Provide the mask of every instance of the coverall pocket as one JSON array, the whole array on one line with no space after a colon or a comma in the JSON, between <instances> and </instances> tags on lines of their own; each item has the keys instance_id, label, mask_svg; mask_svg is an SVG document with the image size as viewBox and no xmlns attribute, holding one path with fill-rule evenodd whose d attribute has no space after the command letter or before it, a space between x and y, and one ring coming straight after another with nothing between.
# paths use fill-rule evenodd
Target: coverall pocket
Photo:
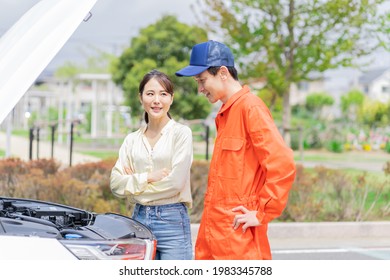
<instances>
[{"instance_id":1,"label":"coverall pocket","mask_svg":"<svg viewBox=\"0 0 390 280\"><path fill-rule=\"evenodd\" d=\"M224 138L222 141L222 148L221 152L220 165L218 168L218 176L222 176L220 177L235 179L240 177L242 173L244 152L243 148L244 144L244 140L240 138ZM222 167L223 164L223 169Z\"/></svg>"},{"instance_id":2,"label":"coverall pocket","mask_svg":"<svg viewBox=\"0 0 390 280\"><path fill-rule=\"evenodd\" d=\"M233 222L235 213L231 212L230 207L224 209L220 207L221 213L225 213L225 215L218 215L213 218L213 223L214 225L210 231L213 237L212 248L213 254L216 259L259 259L260 255L258 248L255 243L253 233L251 229L247 229L245 233L242 232L242 226L235 230L233 228Z\"/></svg>"}]
</instances>

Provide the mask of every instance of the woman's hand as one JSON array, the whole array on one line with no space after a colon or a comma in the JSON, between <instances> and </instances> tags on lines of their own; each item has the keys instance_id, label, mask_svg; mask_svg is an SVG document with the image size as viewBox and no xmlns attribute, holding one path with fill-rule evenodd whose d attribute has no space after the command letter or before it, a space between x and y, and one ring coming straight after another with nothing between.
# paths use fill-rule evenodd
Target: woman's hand
<instances>
[{"instance_id":1,"label":"woman's hand","mask_svg":"<svg viewBox=\"0 0 390 280\"><path fill-rule=\"evenodd\" d=\"M148 183L160 181L164 178L169 175L170 172L171 171L166 168L162 168L164 169L154 171L150 173L148 173Z\"/></svg>"},{"instance_id":2,"label":"woman's hand","mask_svg":"<svg viewBox=\"0 0 390 280\"><path fill-rule=\"evenodd\" d=\"M241 211L242 213L243 214L238 214L234 217L233 226L234 230L235 230L242 224L242 230L245 234L246 229L249 227L255 226L259 226L260 224L256 216L257 212L258 211L251 211L246 208L243 206L239 206L232 209L233 212Z\"/></svg>"},{"instance_id":3,"label":"woman's hand","mask_svg":"<svg viewBox=\"0 0 390 280\"><path fill-rule=\"evenodd\" d=\"M132 175L133 173L130 167L123 167L124 173L127 175Z\"/></svg>"}]
</instances>

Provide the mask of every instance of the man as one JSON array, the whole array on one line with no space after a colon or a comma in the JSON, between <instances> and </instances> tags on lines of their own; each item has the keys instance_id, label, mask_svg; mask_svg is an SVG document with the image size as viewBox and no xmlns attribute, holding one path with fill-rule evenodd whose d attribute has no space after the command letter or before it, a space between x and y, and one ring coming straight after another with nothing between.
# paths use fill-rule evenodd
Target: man
<instances>
[{"instance_id":1,"label":"man","mask_svg":"<svg viewBox=\"0 0 390 280\"><path fill-rule=\"evenodd\" d=\"M251 93L248 86L240 84L234 64L234 58L230 49L224 44L214 41L208 41L194 46L191 53L190 65L176 72L176 76L193 76L198 84L198 90L205 95L212 104L221 100L222 104L216 118L217 136L214 146L214 150L210 166L207 191L205 195L204 208L195 248L195 259L272 259L267 233L268 223L281 214L287 203L288 195L295 177L295 167L292 150L285 144L266 105L255 95Z\"/></svg>"}]
</instances>

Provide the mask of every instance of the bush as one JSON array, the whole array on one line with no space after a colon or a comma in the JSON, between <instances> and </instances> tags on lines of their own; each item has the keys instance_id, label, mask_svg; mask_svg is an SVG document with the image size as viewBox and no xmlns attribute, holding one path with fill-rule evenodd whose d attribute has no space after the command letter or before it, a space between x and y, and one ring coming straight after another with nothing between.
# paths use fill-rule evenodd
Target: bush
<instances>
[{"instance_id":1,"label":"bush","mask_svg":"<svg viewBox=\"0 0 390 280\"><path fill-rule=\"evenodd\" d=\"M386 152L389 153L390 153L390 142L389 140L386 144L385 149Z\"/></svg>"},{"instance_id":2,"label":"bush","mask_svg":"<svg viewBox=\"0 0 390 280\"><path fill-rule=\"evenodd\" d=\"M306 169L301 165L297 165L297 172L295 181L290 192L288 204L279 221L311 222L318 221L355 221L388 219L390 212L390 161L383 168L386 175L386 180L379 180L375 177L369 178L365 172L353 175L342 170L334 170L321 167L313 169ZM5 196L35 199L60 203L100 213L107 212L114 212L129 216L129 209L125 199L119 199L112 194L109 185L111 170L115 163L115 160L104 160L100 162L81 164L61 170L55 160L37 160L26 162L14 158L10 159L0 160L0 195ZM191 184L193 200L193 207L190 211L191 223L199 223L202 214L204 197L207 185L209 166L209 161L194 161L191 170Z\"/></svg>"},{"instance_id":3,"label":"bush","mask_svg":"<svg viewBox=\"0 0 390 280\"><path fill-rule=\"evenodd\" d=\"M284 221L314 221L318 219L321 214L323 207L324 202L319 195L319 189L316 184L316 179L315 174L311 173L304 169L303 165L297 165L296 176L295 181L290 192L288 204L285 210L282 214L277 220Z\"/></svg>"},{"instance_id":4,"label":"bush","mask_svg":"<svg viewBox=\"0 0 390 280\"><path fill-rule=\"evenodd\" d=\"M332 140L328 142L327 147L328 150L335 153L342 153L344 149L343 143L337 140Z\"/></svg>"},{"instance_id":5,"label":"bush","mask_svg":"<svg viewBox=\"0 0 390 280\"><path fill-rule=\"evenodd\" d=\"M319 149L323 147L323 143L322 142L320 129L317 127L313 127L308 129L307 129L305 133L306 135L304 141L304 145L305 149Z\"/></svg>"},{"instance_id":6,"label":"bush","mask_svg":"<svg viewBox=\"0 0 390 280\"><path fill-rule=\"evenodd\" d=\"M376 179L367 179L367 173L363 172L357 175L353 175L342 170L335 170L322 167L318 167L312 170L304 168L298 164L296 178L289 196L289 201L283 215L277 220L286 221L304 222L335 221L353 221L376 220L389 219L387 214L390 209L389 199L390 195L390 185L388 180L380 181Z\"/></svg>"},{"instance_id":7,"label":"bush","mask_svg":"<svg viewBox=\"0 0 390 280\"><path fill-rule=\"evenodd\" d=\"M209 161L194 161L191 168L191 189L193 200L193 206L190 213L190 218L192 223L199 223L201 219L201 216L203 212L203 205L205 192L207 188L208 175L209 169Z\"/></svg>"},{"instance_id":8,"label":"bush","mask_svg":"<svg viewBox=\"0 0 390 280\"><path fill-rule=\"evenodd\" d=\"M0 160L0 195L14 197L20 197L48 201L65 204L79 208L97 212L121 212L122 208L120 204L124 203L114 198L111 193L109 186L109 178L111 170L114 164L113 160L108 160L95 163L80 164L73 167L60 170L60 164L53 160L42 159L25 162L19 159L12 159Z\"/></svg>"}]
</instances>

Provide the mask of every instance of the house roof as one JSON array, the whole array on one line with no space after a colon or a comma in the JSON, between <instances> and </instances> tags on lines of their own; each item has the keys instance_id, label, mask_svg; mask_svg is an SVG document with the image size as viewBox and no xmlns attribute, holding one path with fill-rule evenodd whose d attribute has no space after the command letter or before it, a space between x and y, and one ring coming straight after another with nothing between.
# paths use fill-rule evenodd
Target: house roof
<instances>
[{"instance_id":1,"label":"house roof","mask_svg":"<svg viewBox=\"0 0 390 280\"><path fill-rule=\"evenodd\" d=\"M369 84L373 82L376 79L382 76L386 71L390 70L389 68L377 68L366 72L359 78L359 82L362 84Z\"/></svg>"}]
</instances>

